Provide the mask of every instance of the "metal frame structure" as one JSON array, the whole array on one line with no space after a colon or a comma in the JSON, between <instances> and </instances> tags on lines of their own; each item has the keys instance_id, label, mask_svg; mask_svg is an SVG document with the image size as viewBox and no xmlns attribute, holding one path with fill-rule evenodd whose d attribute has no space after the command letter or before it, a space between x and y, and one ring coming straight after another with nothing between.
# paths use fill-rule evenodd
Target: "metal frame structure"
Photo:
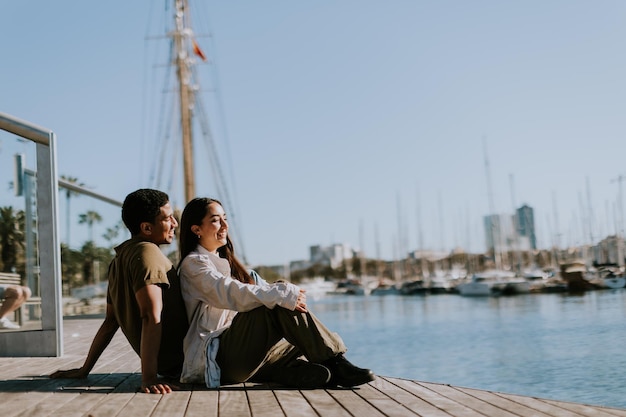
<instances>
[{"instance_id":1,"label":"metal frame structure","mask_svg":"<svg viewBox=\"0 0 626 417\"><path fill-rule=\"evenodd\" d=\"M41 330L0 332L0 356L26 356L57 357L63 355L63 341L61 282L61 273L58 204L58 183L55 134L50 130L0 112L0 129L34 142L36 146L37 172L36 177L37 220L37 231L39 251L41 310Z\"/></svg>"}]
</instances>

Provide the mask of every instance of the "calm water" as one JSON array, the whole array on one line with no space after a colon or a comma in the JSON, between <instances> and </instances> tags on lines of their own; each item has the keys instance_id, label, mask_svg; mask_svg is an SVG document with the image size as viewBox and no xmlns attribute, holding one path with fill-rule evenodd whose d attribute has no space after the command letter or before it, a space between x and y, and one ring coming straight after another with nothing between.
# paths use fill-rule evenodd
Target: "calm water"
<instances>
[{"instance_id":1,"label":"calm water","mask_svg":"<svg viewBox=\"0 0 626 417\"><path fill-rule=\"evenodd\" d=\"M368 367L381 375L562 400L626 408L626 289L588 292L579 296L559 294L534 294L503 297L468 298L457 295L406 296L328 296L315 300L308 299L310 309L332 330L339 333L348 347L347 357L358 366Z\"/></svg>"}]
</instances>

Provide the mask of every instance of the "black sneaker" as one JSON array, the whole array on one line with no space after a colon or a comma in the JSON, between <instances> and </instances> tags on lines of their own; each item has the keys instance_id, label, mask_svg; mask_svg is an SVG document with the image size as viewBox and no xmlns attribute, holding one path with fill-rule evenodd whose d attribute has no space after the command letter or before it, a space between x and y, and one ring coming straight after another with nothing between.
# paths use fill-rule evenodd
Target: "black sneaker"
<instances>
[{"instance_id":1,"label":"black sneaker","mask_svg":"<svg viewBox=\"0 0 626 417\"><path fill-rule=\"evenodd\" d=\"M376 378L374 374L370 369L358 368L351 363L341 354L322 363L330 370L332 376L329 385L333 386L352 387L364 384L372 381Z\"/></svg>"},{"instance_id":2,"label":"black sneaker","mask_svg":"<svg viewBox=\"0 0 626 417\"><path fill-rule=\"evenodd\" d=\"M331 373L326 367L322 365L301 360L297 360L294 365L286 367L278 368L272 373L271 382L278 383L287 387L303 389L312 389L326 387L331 378Z\"/></svg>"}]
</instances>

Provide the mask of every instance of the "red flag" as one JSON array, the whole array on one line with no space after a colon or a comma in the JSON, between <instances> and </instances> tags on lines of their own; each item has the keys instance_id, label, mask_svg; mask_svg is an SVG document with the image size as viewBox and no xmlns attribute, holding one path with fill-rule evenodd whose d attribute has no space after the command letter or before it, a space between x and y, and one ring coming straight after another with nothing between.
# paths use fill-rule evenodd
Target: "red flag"
<instances>
[{"instance_id":1,"label":"red flag","mask_svg":"<svg viewBox=\"0 0 626 417\"><path fill-rule=\"evenodd\" d=\"M204 61L205 61L206 63L207 59L203 52L195 40L192 40L192 45L194 53L198 56Z\"/></svg>"}]
</instances>

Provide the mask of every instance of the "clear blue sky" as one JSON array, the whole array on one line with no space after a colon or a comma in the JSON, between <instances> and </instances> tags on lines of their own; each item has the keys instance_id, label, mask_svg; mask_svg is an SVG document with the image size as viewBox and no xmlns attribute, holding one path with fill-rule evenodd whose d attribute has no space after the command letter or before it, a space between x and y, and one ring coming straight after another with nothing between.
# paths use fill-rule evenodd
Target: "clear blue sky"
<instances>
[{"instance_id":1,"label":"clear blue sky","mask_svg":"<svg viewBox=\"0 0 626 417\"><path fill-rule=\"evenodd\" d=\"M406 233L407 249L417 249L420 213L424 249L462 247L484 251L482 217L490 212L483 143L487 145L495 213L512 213L514 204L534 207L540 246L550 246L558 232L561 245L587 242L586 224L592 224L593 237L614 233L619 186L613 180L626 173L626 3L622 1L350 1L190 1L191 7L203 12L194 18L194 29L212 64L199 65L206 102L219 102L224 112L210 120L223 162L237 207L233 227L238 227L249 263L277 264L307 257L310 244L348 243L375 257L377 241L383 258L392 259L399 237ZM153 74L164 63L167 41L145 40L149 36L162 36L172 10L165 0L87 2L75 0L38 1L2 2L0 36L3 40L0 70L0 110L51 129L57 134L59 174L76 177L102 194L121 200L135 188L151 186L152 148L159 146L152 133L158 124L149 110L162 99L163 83ZM198 195L213 196L215 191L203 152L198 151ZM0 163L4 184L14 150L6 133L0 133ZM182 176L168 161L160 174L171 179ZM72 202L76 215L81 211L82 198ZM119 211L113 207L106 217L116 221ZM12 202L4 190L1 205Z\"/></svg>"}]
</instances>

